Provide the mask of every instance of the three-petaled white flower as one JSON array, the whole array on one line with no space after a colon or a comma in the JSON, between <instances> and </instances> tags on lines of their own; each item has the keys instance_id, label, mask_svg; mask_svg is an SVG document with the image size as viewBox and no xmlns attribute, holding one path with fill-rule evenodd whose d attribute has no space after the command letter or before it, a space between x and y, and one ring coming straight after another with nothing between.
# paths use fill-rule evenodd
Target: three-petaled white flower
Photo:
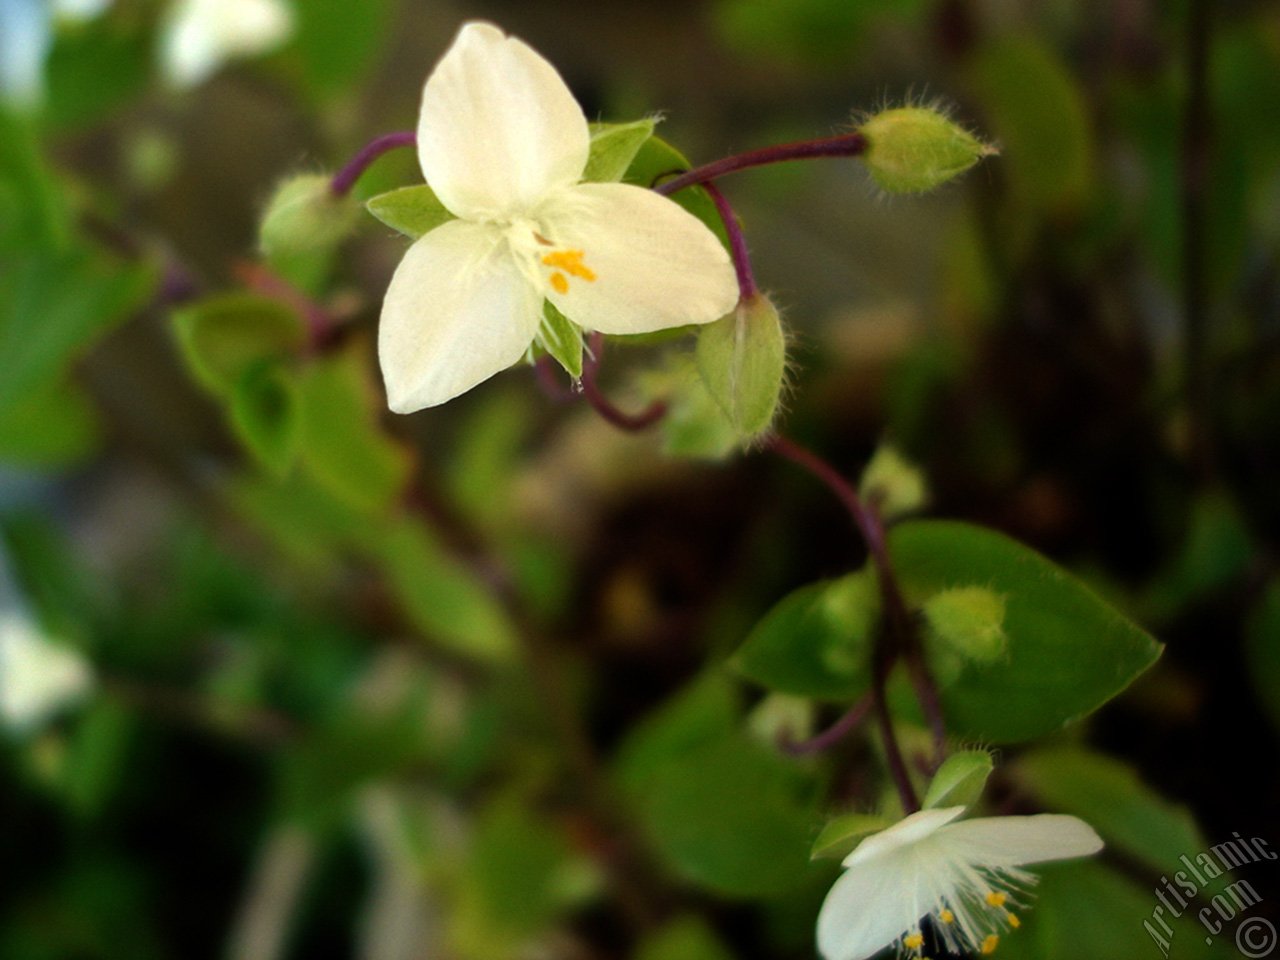
<instances>
[{"instance_id":1,"label":"three-petaled white flower","mask_svg":"<svg viewBox=\"0 0 1280 960\"><path fill-rule=\"evenodd\" d=\"M390 282L380 318L379 356L392 411L407 413L447 401L523 358L539 331L545 298L578 326L611 334L630 334L713 321L731 310L738 295L727 252L707 227L675 203L639 186L612 183L580 183L589 155L590 132L584 114L555 68L526 44L487 23L467 23L426 81L417 135L419 158L427 183L454 218L424 235L409 249Z\"/></svg>"},{"instance_id":2,"label":"three-petaled white flower","mask_svg":"<svg viewBox=\"0 0 1280 960\"><path fill-rule=\"evenodd\" d=\"M848 869L833 886L820 910L817 931L818 949L826 960L864 960L882 949L896 944L902 956L921 957L926 939L920 925L930 918L938 942L952 953L993 953L1002 932L1021 924L1012 909L1021 906L1037 878L1021 867L1034 863L1087 856L1099 851L1104 844L1091 827L1075 817L1050 814L977 818L953 823L965 807L923 810L866 839L842 863Z\"/></svg>"}]
</instances>

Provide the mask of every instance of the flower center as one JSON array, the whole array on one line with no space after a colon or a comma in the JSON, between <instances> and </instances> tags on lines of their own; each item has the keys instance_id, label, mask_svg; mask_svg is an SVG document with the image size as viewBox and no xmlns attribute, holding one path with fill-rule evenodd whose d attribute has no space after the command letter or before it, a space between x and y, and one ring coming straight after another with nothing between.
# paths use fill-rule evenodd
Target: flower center
<instances>
[{"instance_id":1,"label":"flower center","mask_svg":"<svg viewBox=\"0 0 1280 960\"><path fill-rule=\"evenodd\" d=\"M997 949L1001 934L1021 926L1020 918L1007 908L1017 905L1009 893L1000 890L969 887L955 891L954 895L941 903L931 913L937 945L953 953L977 953L983 956L991 955ZM925 937L919 928L906 932L899 942L899 956L913 960L929 960L924 953Z\"/></svg>"},{"instance_id":2,"label":"flower center","mask_svg":"<svg viewBox=\"0 0 1280 960\"><path fill-rule=\"evenodd\" d=\"M569 277L579 278L587 282L594 282L597 278L596 273L583 263L584 251L571 249L557 249L541 257L541 264L553 268L549 281L553 289L562 296L569 291Z\"/></svg>"}]
</instances>

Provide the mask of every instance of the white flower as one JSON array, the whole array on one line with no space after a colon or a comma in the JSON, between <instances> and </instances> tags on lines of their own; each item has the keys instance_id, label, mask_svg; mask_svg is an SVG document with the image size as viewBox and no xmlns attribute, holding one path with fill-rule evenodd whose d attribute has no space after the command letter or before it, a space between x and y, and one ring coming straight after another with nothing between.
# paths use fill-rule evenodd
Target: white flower
<instances>
[{"instance_id":1,"label":"white flower","mask_svg":"<svg viewBox=\"0 0 1280 960\"><path fill-rule=\"evenodd\" d=\"M76 702L92 688L93 678L88 662L76 650L49 641L23 613L15 609L0 611L0 722L20 732L37 727L54 714Z\"/></svg>"},{"instance_id":2,"label":"white flower","mask_svg":"<svg viewBox=\"0 0 1280 960\"><path fill-rule=\"evenodd\" d=\"M1028 864L1086 856L1098 852L1104 844L1090 826L1075 817L1051 814L979 818L953 823L965 807L923 810L864 840L842 863L847 869L832 887L820 911L817 929L818 949L826 960L862 960L895 943L903 956L921 957L924 945L921 923L930 918L939 944L954 953L993 953L1002 932L1021 925L1012 908L1021 907L1037 878L1020 867Z\"/></svg>"},{"instance_id":3,"label":"white flower","mask_svg":"<svg viewBox=\"0 0 1280 960\"><path fill-rule=\"evenodd\" d=\"M417 240L397 268L385 297L379 333L379 355L392 411L406 413L447 401L523 358L538 332L545 298L580 327L610 334L630 334L713 321L729 311L738 298L734 275L725 250L706 226L671 201L641 187L614 183L580 183L589 154L589 129L582 111L556 70L525 43L486 23L467 23L426 81L417 135L419 158L427 183L455 217Z\"/></svg>"},{"instance_id":4,"label":"white flower","mask_svg":"<svg viewBox=\"0 0 1280 960\"><path fill-rule=\"evenodd\" d=\"M194 86L207 78L227 59L263 54L287 41L294 31L294 19L291 7L282 0L178 0L171 9L161 38L161 60L164 73L170 82L180 87Z\"/></svg>"}]
</instances>

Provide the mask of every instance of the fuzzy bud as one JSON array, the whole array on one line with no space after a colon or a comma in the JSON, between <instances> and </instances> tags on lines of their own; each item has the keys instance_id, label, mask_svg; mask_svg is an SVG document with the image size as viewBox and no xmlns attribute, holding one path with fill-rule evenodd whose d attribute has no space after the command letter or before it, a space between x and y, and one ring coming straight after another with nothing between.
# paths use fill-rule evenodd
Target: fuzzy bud
<instances>
[{"instance_id":1,"label":"fuzzy bud","mask_svg":"<svg viewBox=\"0 0 1280 960\"><path fill-rule=\"evenodd\" d=\"M986 156L996 153L995 148L975 137L937 110L926 107L904 107L884 111L868 119L859 129L868 143L862 158L875 182L887 192L893 194L926 192L956 177Z\"/></svg>"},{"instance_id":2,"label":"fuzzy bud","mask_svg":"<svg viewBox=\"0 0 1280 960\"><path fill-rule=\"evenodd\" d=\"M335 195L330 188L331 178L325 174L300 174L287 179L279 185L267 206L260 230L260 245L264 254L272 258L322 250L335 246L353 229L359 209L349 197Z\"/></svg>"}]
</instances>

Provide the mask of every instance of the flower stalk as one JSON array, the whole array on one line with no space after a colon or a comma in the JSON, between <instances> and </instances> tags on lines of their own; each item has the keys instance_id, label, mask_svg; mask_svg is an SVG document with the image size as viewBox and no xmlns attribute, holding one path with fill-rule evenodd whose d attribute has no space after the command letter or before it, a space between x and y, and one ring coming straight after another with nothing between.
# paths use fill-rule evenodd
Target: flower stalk
<instances>
[{"instance_id":1,"label":"flower stalk","mask_svg":"<svg viewBox=\"0 0 1280 960\"><path fill-rule=\"evenodd\" d=\"M416 146L417 138L415 131L402 131L383 135L372 140L355 155L333 178L330 185L330 192L337 197L346 196L366 170L373 162L384 154L398 148Z\"/></svg>"},{"instance_id":2,"label":"flower stalk","mask_svg":"<svg viewBox=\"0 0 1280 960\"><path fill-rule=\"evenodd\" d=\"M781 162L826 157L858 157L866 151L868 143L863 133L855 132L832 137L772 146L732 156L692 169L654 186L656 192L668 196L690 186L704 184L733 172Z\"/></svg>"}]
</instances>

